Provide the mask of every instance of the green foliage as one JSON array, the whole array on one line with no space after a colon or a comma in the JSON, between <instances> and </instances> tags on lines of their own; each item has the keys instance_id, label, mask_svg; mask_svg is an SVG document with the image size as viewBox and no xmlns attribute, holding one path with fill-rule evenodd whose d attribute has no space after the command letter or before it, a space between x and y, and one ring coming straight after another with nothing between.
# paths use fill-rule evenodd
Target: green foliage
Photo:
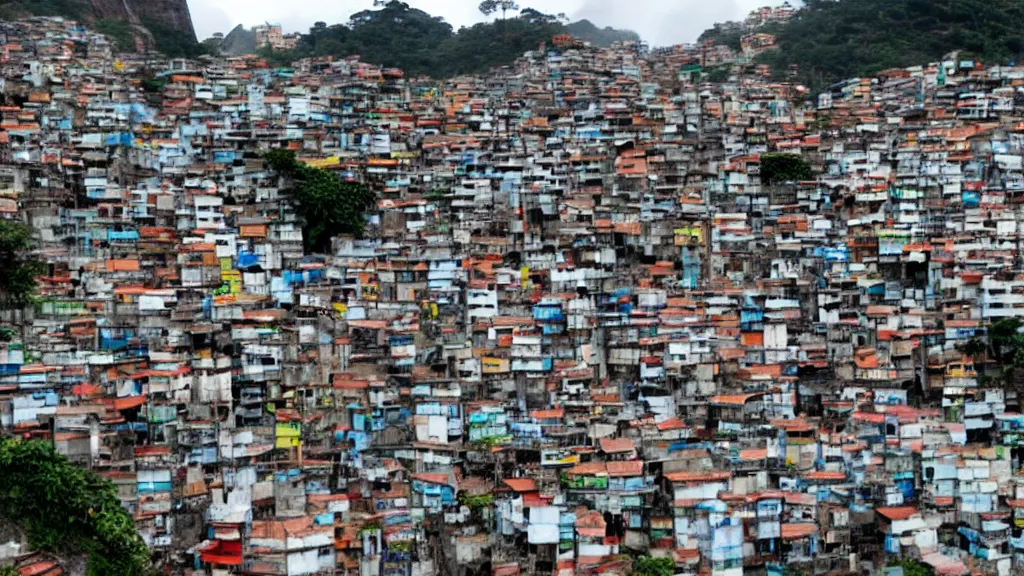
<instances>
[{"instance_id":1,"label":"green foliage","mask_svg":"<svg viewBox=\"0 0 1024 576\"><path fill-rule=\"evenodd\" d=\"M275 50L269 45L260 48L256 50L256 54L260 57L264 59L273 66L280 68L288 67L291 63L299 57L294 51L287 51Z\"/></svg>"},{"instance_id":2,"label":"green foliage","mask_svg":"<svg viewBox=\"0 0 1024 576\"><path fill-rule=\"evenodd\" d=\"M101 19L94 23L92 27L109 38L119 50L134 52L136 48L135 41L135 32L131 24L123 20L115 19Z\"/></svg>"},{"instance_id":3,"label":"green foliage","mask_svg":"<svg viewBox=\"0 0 1024 576\"><path fill-rule=\"evenodd\" d=\"M205 53L213 55L219 55L221 52L221 48L222 40L215 38L210 37L200 43Z\"/></svg>"},{"instance_id":4,"label":"green foliage","mask_svg":"<svg viewBox=\"0 0 1024 576\"><path fill-rule=\"evenodd\" d=\"M553 17L526 8L518 17L505 19L496 23L481 23L461 30L438 47L435 53L436 66L429 74L437 76L452 76L460 74L483 72L495 67L510 64L525 52L537 49L542 42L550 42L553 37L565 32L564 26Z\"/></svg>"},{"instance_id":5,"label":"green foliage","mask_svg":"<svg viewBox=\"0 0 1024 576\"><path fill-rule=\"evenodd\" d=\"M407 553L411 551L413 543L410 541L396 541L394 542L389 542L387 546L389 552L403 553Z\"/></svg>"},{"instance_id":6,"label":"green foliage","mask_svg":"<svg viewBox=\"0 0 1024 576\"><path fill-rule=\"evenodd\" d=\"M472 511L476 511L493 506L493 494L485 494L474 496L459 494L459 500L461 504L467 506Z\"/></svg>"},{"instance_id":7,"label":"green foliage","mask_svg":"<svg viewBox=\"0 0 1024 576\"><path fill-rule=\"evenodd\" d=\"M477 450L489 450L497 446L499 446L507 442L511 441L511 436L505 435L503 436L497 436L482 438L472 443Z\"/></svg>"},{"instance_id":8,"label":"green foliage","mask_svg":"<svg viewBox=\"0 0 1024 576\"><path fill-rule=\"evenodd\" d=\"M1017 378L1019 370L1024 368L1024 335L1019 332L1022 325L1021 320L1016 318L1003 318L988 328L988 344L984 355L989 359L993 359L1001 368L998 378L1005 387L1016 387L1019 399L1024 391L1024 383ZM979 348L979 344L970 341L964 347L976 352Z\"/></svg>"},{"instance_id":9,"label":"green foliage","mask_svg":"<svg viewBox=\"0 0 1024 576\"><path fill-rule=\"evenodd\" d=\"M647 556L642 556L635 559L633 563L633 570L632 574L635 576L673 576L675 573L675 562L670 558L654 558Z\"/></svg>"},{"instance_id":10,"label":"green foliage","mask_svg":"<svg viewBox=\"0 0 1024 576\"><path fill-rule=\"evenodd\" d=\"M21 572L12 565L7 564L3 565L0 565L0 576L21 576Z\"/></svg>"},{"instance_id":11,"label":"green foliage","mask_svg":"<svg viewBox=\"0 0 1024 576\"><path fill-rule=\"evenodd\" d=\"M358 54L363 61L383 66L400 68L408 74L448 77L460 74L484 72L492 68L510 64L525 52L537 49L542 42L550 42L554 36L571 32L574 26L579 30L597 30L599 44L611 37L618 31L598 30L593 24L580 22L567 27L556 17L528 8L495 22L481 23L456 31L442 19L398 1L392 0L377 10L367 10L355 13L347 24L329 25L319 21L301 38L295 50L288 52L262 52L273 64L282 65L301 58L326 56L345 57ZM582 36L586 40L595 40Z\"/></svg>"},{"instance_id":12,"label":"green foliage","mask_svg":"<svg viewBox=\"0 0 1024 576\"><path fill-rule=\"evenodd\" d=\"M760 177L762 182L770 185L814 179L814 176L810 163L798 154L776 153L774 154L763 154L760 158Z\"/></svg>"},{"instance_id":13,"label":"green foliage","mask_svg":"<svg viewBox=\"0 0 1024 576\"><path fill-rule=\"evenodd\" d=\"M804 7L789 23L765 27L764 32L776 33L779 49L761 54L759 62L771 65L776 75L788 74L791 66L798 66L798 79L815 86L821 86L841 79L873 74L889 68L926 64L940 59L950 52L964 50L992 63L1020 60L1024 50L1024 3L1006 0L807 0Z\"/></svg>"},{"instance_id":14,"label":"green foliage","mask_svg":"<svg viewBox=\"0 0 1024 576\"><path fill-rule=\"evenodd\" d=\"M507 11L515 11L519 9L518 4L513 0L483 0L478 7L479 11L486 16L489 16L501 10L503 20Z\"/></svg>"},{"instance_id":15,"label":"green foliage","mask_svg":"<svg viewBox=\"0 0 1024 576\"><path fill-rule=\"evenodd\" d=\"M934 571L931 566L920 562L914 559L897 559L891 560L888 564L889 567L902 567L905 576L934 576Z\"/></svg>"},{"instance_id":16,"label":"green foliage","mask_svg":"<svg viewBox=\"0 0 1024 576\"><path fill-rule=\"evenodd\" d=\"M0 276L0 309L23 307L31 301L36 287L36 278L43 272L44 266L29 253L32 247L31 230L27 225L9 220L0 220L0 269L5 270Z\"/></svg>"},{"instance_id":17,"label":"green foliage","mask_svg":"<svg viewBox=\"0 0 1024 576\"><path fill-rule=\"evenodd\" d=\"M146 20L141 23L151 32L157 50L167 56L172 57L197 58L208 53L207 47L182 32L155 20Z\"/></svg>"},{"instance_id":18,"label":"green foliage","mask_svg":"<svg viewBox=\"0 0 1024 576\"><path fill-rule=\"evenodd\" d=\"M830 116L819 113L815 118L808 126L808 130L811 132L819 132L828 129L831 125L832 120Z\"/></svg>"},{"instance_id":19,"label":"green foliage","mask_svg":"<svg viewBox=\"0 0 1024 576\"><path fill-rule=\"evenodd\" d=\"M274 149L267 152L264 156L264 161L269 169L283 175L291 175L299 171L301 165L297 160L294 152L283 149Z\"/></svg>"},{"instance_id":20,"label":"green foliage","mask_svg":"<svg viewBox=\"0 0 1024 576\"><path fill-rule=\"evenodd\" d=\"M121 506L114 484L83 468L76 466L55 451L49 442L2 439L0 443L0 517L21 527L25 532L32 548L49 552L88 555L88 576L112 575L139 576L151 574L149 551L136 530L133 520Z\"/></svg>"},{"instance_id":21,"label":"green foliage","mask_svg":"<svg viewBox=\"0 0 1024 576\"><path fill-rule=\"evenodd\" d=\"M1019 352L1024 346L1024 335L1019 333L1022 323L1018 318L1005 318L994 323L988 330L989 343L992 350L992 357L998 362L1005 364L1011 364L1019 356Z\"/></svg>"},{"instance_id":22,"label":"green foliage","mask_svg":"<svg viewBox=\"0 0 1024 576\"><path fill-rule=\"evenodd\" d=\"M981 358L987 353L988 347L980 338L973 338L965 343L956 345L956 350L966 356L973 358Z\"/></svg>"},{"instance_id":23,"label":"green foliage","mask_svg":"<svg viewBox=\"0 0 1024 576\"><path fill-rule=\"evenodd\" d=\"M60 16L71 19L80 20L84 16L83 3L76 0L0 0L0 19L6 20L29 16Z\"/></svg>"},{"instance_id":24,"label":"green foliage","mask_svg":"<svg viewBox=\"0 0 1024 576\"><path fill-rule=\"evenodd\" d=\"M706 30L697 40L702 43L709 41L715 44L726 46L736 51L741 51L741 40L746 31L739 23L730 22L728 23L716 23L713 28Z\"/></svg>"},{"instance_id":25,"label":"green foliage","mask_svg":"<svg viewBox=\"0 0 1024 576\"><path fill-rule=\"evenodd\" d=\"M732 74L732 65L723 65L721 66L717 66L706 70L706 79L708 82L719 83L728 81Z\"/></svg>"},{"instance_id":26,"label":"green foliage","mask_svg":"<svg viewBox=\"0 0 1024 576\"><path fill-rule=\"evenodd\" d=\"M383 525L377 520L372 520L365 523L360 529L358 533L361 536L368 535L372 535L378 531L383 530Z\"/></svg>"},{"instance_id":27,"label":"green foliage","mask_svg":"<svg viewBox=\"0 0 1024 576\"><path fill-rule=\"evenodd\" d=\"M304 223L303 234L307 249L314 252L330 252L331 240L334 236L345 234L361 236L364 228L364 211L373 204L374 198L372 191L363 184L344 181L331 171L310 167L297 161L293 152L284 150L272 150L264 157L268 168L286 178L293 180L295 185L292 195L295 210Z\"/></svg>"}]
</instances>

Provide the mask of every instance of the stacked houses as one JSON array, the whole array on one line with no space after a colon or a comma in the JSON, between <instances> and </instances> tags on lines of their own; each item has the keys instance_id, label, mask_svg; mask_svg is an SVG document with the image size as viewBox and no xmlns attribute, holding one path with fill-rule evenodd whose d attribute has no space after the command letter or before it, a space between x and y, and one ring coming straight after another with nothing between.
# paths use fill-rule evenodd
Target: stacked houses
<instances>
[{"instance_id":1,"label":"stacked houses","mask_svg":"<svg viewBox=\"0 0 1024 576\"><path fill-rule=\"evenodd\" d=\"M0 427L5 433L52 442L57 451L112 481L159 565L176 574L402 576L630 573L633 557L669 558L678 574L778 576L798 565L812 574L877 572L896 559L916 559L943 575L1010 574L1024 566L1024 421L1016 374L975 349L1023 315L1024 68L950 59L840 83L817 92L779 81L726 47L684 46L654 52L639 44L542 46L487 76L432 80L350 59L312 58L278 70L255 56L192 61L113 53L112 43L68 20L39 18L0 24L0 218L28 223L45 268L32 306L4 312L0 357ZM264 155L278 149L375 193L362 236L335 236L329 254L308 251L287 178L268 169ZM814 174L805 180L771 178L769 160L780 153L801 156ZM30 571L35 564L13 545L0 551ZM725 81L707 82L710 66L727 70Z\"/></svg>"}]
</instances>

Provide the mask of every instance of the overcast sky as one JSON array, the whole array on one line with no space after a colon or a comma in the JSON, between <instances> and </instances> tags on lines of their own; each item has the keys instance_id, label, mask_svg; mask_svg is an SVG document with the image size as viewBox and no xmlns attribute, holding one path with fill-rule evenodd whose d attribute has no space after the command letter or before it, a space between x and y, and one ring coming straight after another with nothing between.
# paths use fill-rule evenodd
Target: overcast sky
<instances>
[{"instance_id":1,"label":"overcast sky","mask_svg":"<svg viewBox=\"0 0 1024 576\"><path fill-rule=\"evenodd\" d=\"M692 41L715 22L740 18L756 7L781 3L781 0L532 0L517 0L521 7L532 7L549 14L564 13L574 20L586 18L598 25L632 29L653 45L658 46ZM353 13L373 7L371 0L187 0L199 40L207 38L215 32L226 33L238 24L250 26L265 22L280 23L286 32L305 32L317 20L330 24L346 22ZM478 22L485 18L476 10L480 0L404 0L412 6L442 17L456 28Z\"/></svg>"}]
</instances>

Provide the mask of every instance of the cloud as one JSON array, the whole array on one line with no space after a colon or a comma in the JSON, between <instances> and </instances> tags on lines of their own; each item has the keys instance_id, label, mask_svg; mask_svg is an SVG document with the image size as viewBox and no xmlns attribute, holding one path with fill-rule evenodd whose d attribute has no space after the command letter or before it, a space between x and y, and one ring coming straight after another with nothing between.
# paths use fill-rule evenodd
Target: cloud
<instances>
[{"instance_id":1,"label":"cloud","mask_svg":"<svg viewBox=\"0 0 1024 576\"><path fill-rule=\"evenodd\" d=\"M197 36L200 41L210 37L214 32L228 33L236 24L230 16L214 2L210 1L202 2L189 2L189 10Z\"/></svg>"},{"instance_id":2,"label":"cloud","mask_svg":"<svg viewBox=\"0 0 1024 576\"><path fill-rule=\"evenodd\" d=\"M654 46L694 41L702 32L716 22L741 18L752 9L765 4L780 4L780 0L543 0L517 0L521 7L534 7L546 13L564 13L575 19L586 18L601 27L631 28ZM237 24L251 26L265 22L279 23L288 32L304 32L317 20L331 24L347 22L351 14L374 7L372 0L293 0L286 2L275 0L188 0L197 33L201 40L216 32L228 32ZM404 0L410 5L443 18L457 28L485 20L477 9L480 0Z\"/></svg>"}]
</instances>

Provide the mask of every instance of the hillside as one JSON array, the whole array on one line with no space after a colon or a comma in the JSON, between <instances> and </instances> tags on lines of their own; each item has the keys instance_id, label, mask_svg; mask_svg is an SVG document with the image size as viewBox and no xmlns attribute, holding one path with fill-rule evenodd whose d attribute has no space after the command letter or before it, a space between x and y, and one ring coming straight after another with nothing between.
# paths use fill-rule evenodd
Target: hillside
<instances>
[{"instance_id":1,"label":"hillside","mask_svg":"<svg viewBox=\"0 0 1024 576\"><path fill-rule=\"evenodd\" d=\"M188 6L186 0L0 0L0 19L12 19L30 16L58 16L83 22L110 36L125 50L135 50L137 37L146 45L172 56L194 56L200 53Z\"/></svg>"},{"instance_id":2,"label":"hillside","mask_svg":"<svg viewBox=\"0 0 1024 576\"><path fill-rule=\"evenodd\" d=\"M255 34L250 30L239 24L227 34L220 43L219 49L222 54L228 56L238 56L256 53L256 47Z\"/></svg>"},{"instance_id":3,"label":"hillside","mask_svg":"<svg viewBox=\"0 0 1024 576\"><path fill-rule=\"evenodd\" d=\"M776 74L786 74L794 64L802 80L818 86L840 79L871 74L890 68L917 65L935 61L954 51L964 51L965 55L990 63L1020 60L1024 53L1024 2L1010 0L806 0L802 9L787 23L767 26L761 30L776 35L778 48L760 56L757 61L772 65ZM706 32L704 38L733 43L735 34L723 33L734 29L719 26L717 30Z\"/></svg>"},{"instance_id":4,"label":"hillside","mask_svg":"<svg viewBox=\"0 0 1024 576\"><path fill-rule=\"evenodd\" d=\"M633 41L637 42L641 40L640 36L635 32L628 30L620 30L610 27L600 28L588 20L584 19L570 24L566 27L568 33L579 39L593 44L599 46L609 46L615 42L620 41Z\"/></svg>"},{"instance_id":5,"label":"hillside","mask_svg":"<svg viewBox=\"0 0 1024 576\"><path fill-rule=\"evenodd\" d=\"M319 21L300 40L296 50L285 53L264 53L282 64L302 57L325 56L345 57L358 54L365 62L403 69L407 74L445 77L465 73L484 72L491 68L511 64L517 57L560 34L573 34L582 39L603 45L619 40L638 40L636 33L608 28L602 29L585 20L566 26L555 17L528 8L513 17L454 30L452 26L442 19L398 1L393 1L378 10L366 10L353 15L347 24L328 25Z\"/></svg>"}]
</instances>

